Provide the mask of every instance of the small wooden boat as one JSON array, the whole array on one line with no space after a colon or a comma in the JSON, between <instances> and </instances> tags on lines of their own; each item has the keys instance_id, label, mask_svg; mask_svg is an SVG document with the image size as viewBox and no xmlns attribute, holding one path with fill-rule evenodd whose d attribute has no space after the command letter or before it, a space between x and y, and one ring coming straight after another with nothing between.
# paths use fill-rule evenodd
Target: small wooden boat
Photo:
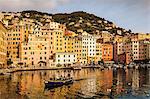
<instances>
[{"instance_id":1,"label":"small wooden boat","mask_svg":"<svg viewBox=\"0 0 150 99\"><path fill-rule=\"evenodd\" d=\"M65 85L71 84L75 81L71 78L67 79L59 79L53 80L45 81L45 87L52 88L59 87Z\"/></svg>"},{"instance_id":2,"label":"small wooden boat","mask_svg":"<svg viewBox=\"0 0 150 99\"><path fill-rule=\"evenodd\" d=\"M81 70L82 68L78 66L75 66L71 68L74 70Z\"/></svg>"}]
</instances>

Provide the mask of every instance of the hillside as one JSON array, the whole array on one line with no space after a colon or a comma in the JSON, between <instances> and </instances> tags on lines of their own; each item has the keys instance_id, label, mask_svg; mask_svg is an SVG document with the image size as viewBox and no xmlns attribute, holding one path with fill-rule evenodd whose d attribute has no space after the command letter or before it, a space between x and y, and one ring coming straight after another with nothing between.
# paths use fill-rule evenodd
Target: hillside
<instances>
[{"instance_id":1,"label":"hillside","mask_svg":"<svg viewBox=\"0 0 150 99\"><path fill-rule=\"evenodd\" d=\"M131 33L131 30L126 30L122 28L115 25L114 23L103 18L101 18L93 14L91 14L81 11L70 13L64 13L52 14L41 12L36 11L32 10L26 10L28 11L17 12L21 14L22 15L18 16L20 20L23 18L35 19L33 20L36 21L37 21L43 24L45 24L46 20L49 20L57 22L63 24L65 24L68 30L75 31L73 32L79 33L85 31L91 34L96 34L104 32L104 33L106 32L110 33L114 35L118 34L122 35L126 34ZM12 21L14 19L12 18L10 21ZM8 22L10 23L12 22Z\"/></svg>"},{"instance_id":2,"label":"hillside","mask_svg":"<svg viewBox=\"0 0 150 99\"><path fill-rule=\"evenodd\" d=\"M91 34L96 33L101 33L103 31L108 31L110 33L116 35L114 34L119 34L123 35L127 33L131 33L131 30L128 30L128 31L122 28L116 26L114 23L107 20L103 18L98 17L92 14L87 13L82 11L77 11L79 12L75 12L68 14L64 13L66 14L56 14L52 15L54 20L55 21L63 24L67 24L66 25L69 30L71 30L75 32L79 32L76 30L81 30L86 31Z\"/></svg>"}]
</instances>

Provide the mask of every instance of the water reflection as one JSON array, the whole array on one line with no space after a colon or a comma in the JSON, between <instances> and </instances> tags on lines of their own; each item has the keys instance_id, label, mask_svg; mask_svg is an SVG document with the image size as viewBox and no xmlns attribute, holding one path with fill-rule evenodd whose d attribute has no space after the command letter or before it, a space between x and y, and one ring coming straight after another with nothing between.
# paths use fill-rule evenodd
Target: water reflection
<instances>
[{"instance_id":1,"label":"water reflection","mask_svg":"<svg viewBox=\"0 0 150 99\"><path fill-rule=\"evenodd\" d=\"M51 99L68 98L73 98L98 97L102 97L102 96L106 98L110 97L110 95L114 95L116 97L123 97L127 95L142 96L146 93L146 95L149 91L150 87L150 70L148 69L139 69L141 70L133 69L125 69L127 70L121 69L114 69L116 70L110 69L106 69L102 70L98 69L84 69L80 71L66 70L57 70L37 71L30 71L18 72L14 73L9 76L0 76L0 95L1 99L33 99L37 98L42 99ZM84 77L84 80L77 81L70 85L52 89L51 90L45 89L44 81L47 80L52 77L61 75L66 77L69 73L74 79L83 79ZM99 93L103 93L103 95L101 94Z\"/></svg>"}]
</instances>

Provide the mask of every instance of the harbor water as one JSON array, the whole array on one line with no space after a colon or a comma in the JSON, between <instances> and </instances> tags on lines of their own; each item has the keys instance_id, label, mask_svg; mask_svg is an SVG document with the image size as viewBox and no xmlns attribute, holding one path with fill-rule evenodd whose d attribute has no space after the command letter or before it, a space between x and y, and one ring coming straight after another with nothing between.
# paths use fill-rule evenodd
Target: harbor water
<instances>
[{"instance_id":1,"label":"harbor water","mask_svg":"<svg viewBox=\"0 0 150 99\"><path fill-rule=\"evenodd\" d=\"M0 99L66 99L89 98L100 99L98 98L107 99L111 98L128 99L146 99L150 98L150 69L144 69L146 68L140 69L104 69L104 70L93 68L87 68L89 69L75 70L71 70L67 69L61 70L48 70L30 71L26 71L11 73L10 75L6 75L0 76ZM73 84L61 86L61 87L50 89L45 87L44 81L48 80L53 77L58 77L62 76L66 77L69 74L75 80Z\"/></svg>"}]
</instances>

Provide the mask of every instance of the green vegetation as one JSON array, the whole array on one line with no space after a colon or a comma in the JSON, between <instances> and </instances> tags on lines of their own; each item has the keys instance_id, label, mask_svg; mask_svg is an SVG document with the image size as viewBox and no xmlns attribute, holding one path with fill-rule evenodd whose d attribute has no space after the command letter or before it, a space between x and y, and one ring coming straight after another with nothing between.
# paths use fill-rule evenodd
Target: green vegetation
<instances>
[{"instance_id":1,"label":"green vegetation","mask_svg":"<svg viewBox=\"0 0 150 99\"><path fill-rule=\"evenodd\" d=\"M77 33L77 30L80 29L81 29L91 34L97 33L96 32L96 31L100 33L103 31L108 31L110 33L115 35L118 34L118 30L122 32L121 33L119 32L120 35L125 35L126 33L130 33L133 31L129 30L128 31L122 28L118 27L117 27L112 23L114 22L111 22L103 18L98 17L93 14L91 14L81 11L79 11L71 13L64 13L52 14L44 13L32 10L29 10L21 12L21 18L19 19L25 18L29 18L34 19L42 23L43 24L45 24L45 20L40 20L44 17L42 16L52 16L52 21L59 22L57 23L65 24L68 30L69 30L73 31ZM71 24L69 23L75 23L73 24L69 25Z\"/></svg>"}]
</instances>

